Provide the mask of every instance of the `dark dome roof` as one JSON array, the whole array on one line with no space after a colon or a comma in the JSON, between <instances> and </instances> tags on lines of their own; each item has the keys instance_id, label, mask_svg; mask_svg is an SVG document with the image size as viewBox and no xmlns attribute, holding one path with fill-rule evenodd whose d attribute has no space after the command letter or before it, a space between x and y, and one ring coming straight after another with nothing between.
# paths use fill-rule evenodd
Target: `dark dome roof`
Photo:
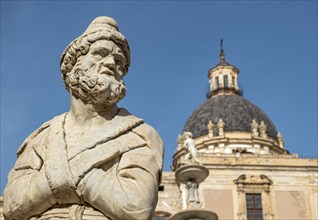
<instances>
[{"instance_id":1,"label":"dark dome roof","mask_svg":"<svg viewBox=\"0 0 318 220\"><path fill-rule=\"evenodd\" d=\"M263 120L267 127L267 135L276 140L277 140L277 132L275 126L268 116L259 108L244 98L238 95L233 94L231 95L223 95L213 96L208 99L198 108L194 111L187 121L184 127L183 131L188 131L192 132L194 138L208 134L207 125L210 120L216 125L220 117L225 122L224 131L246 131L250 132L251 128L250 124L254 118L258 124ZM217 126L215 126L215 131L217 130Z\"/></svg>"}]
</instances>

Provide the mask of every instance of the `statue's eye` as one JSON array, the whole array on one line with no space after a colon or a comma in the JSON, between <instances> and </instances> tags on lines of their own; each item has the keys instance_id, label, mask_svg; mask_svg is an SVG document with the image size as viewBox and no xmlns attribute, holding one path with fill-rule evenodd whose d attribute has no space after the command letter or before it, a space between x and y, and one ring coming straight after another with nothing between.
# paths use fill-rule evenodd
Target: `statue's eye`
<instances>
[{"instance_id":1,"label":"statue's eye","mask_svg":"<svg viewBox=\"0 0 318 220\"><path fill-rule=\"evenodd\" d=\"M118 62L116 62L116 67L117 71L122 72L123 71L123 67L122 63Z\"/></svg>"},{"instance_id":2,"label":"statue's eye","mask_svg":"<svg viewBox=\"0 0 318 220\"><path fill-rule=\"evenodd\" d=\"M125 59L123 55L114 53L113 55L115 59L117 69L122 71L124 67L125 63Z\"/></svg>"},{"instance_id":3,"label":"statue's eye","mask_svg":"<svg viewBox=\"0 0 318 220\"><path fill-rule=\"evenodd\" d=\"M124 66L123 65L123 63L121 59L115 59L116 65Z\"/></svg>"},{"instance_id":4,"label":"statue's eye","mask_svg":"<svg viewBox=\"0 0 318 220\"><path fill-rule=\"evenodd\" d=\"M99 53L95 53L93 54L96 59L102 59L102 55L99 54Z\"/></svg>"},{"instance_id":5,"label":"statue's eye","mask_svg":"<svg viewBox=\"0 0 318 220\"><path fill-rule=\"evenodd\" d=\"M97 50L92 53L93 54L95 58L100 59L107 56L109 53L109 51L105 49L99 49L101 50Z\"/></svg>"}]
</instances>

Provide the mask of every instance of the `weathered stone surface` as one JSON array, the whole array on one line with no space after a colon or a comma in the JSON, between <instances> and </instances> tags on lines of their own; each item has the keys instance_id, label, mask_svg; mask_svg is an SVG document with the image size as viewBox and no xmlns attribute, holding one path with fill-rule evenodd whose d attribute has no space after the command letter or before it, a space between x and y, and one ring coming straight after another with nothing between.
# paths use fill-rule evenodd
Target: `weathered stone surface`
<instances>
[{"instance_id":1,"label":"weathered stone surface","mask_svg":"<svg viewBox=\"0 0 318 220\"><path fill-rule=\"evenodd\" d=\"M71 110L67 113L60 115L45 123L27 138L18 150L18 159L10 173L4 195L4 214L7 219L54 219L58 217L62 219L94 219L150 219L157 204L157 191L159 184L162 166L163 152L163 143L155 130L140 119L134 116L124 109L118 109L116 103L124 97L126 91L123 79L128 70L130 59L128 43L125 38L119 31L115 20L108 17L99 17L94 20L83 34L72 42L64 51L61 60L61 69L66 88L69 92L71 97Z\"/></svg>"}]
</instances>

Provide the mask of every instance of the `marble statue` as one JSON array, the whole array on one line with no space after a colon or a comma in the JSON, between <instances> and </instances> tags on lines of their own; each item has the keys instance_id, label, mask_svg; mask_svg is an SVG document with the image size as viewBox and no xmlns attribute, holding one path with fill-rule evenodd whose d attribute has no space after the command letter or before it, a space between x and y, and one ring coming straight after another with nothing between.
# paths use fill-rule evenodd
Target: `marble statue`
<instances>
[{"instance_id":1,"label":"marble statue","mask_svg":"<svg viewBox=\"0 0 318 220\"><path fill-rule=\"evenodd\" d=\"M186 184L182 183L180 183L180 187L179 187L181 195L181 207L182 211L183 209L187 209L188 207L188 190Z\"/></svg>"},{"instance_id":2,"label":"marble statue","mask_svg":"<svg viewBox=\"0 0 318 220\"><path fill-rule=\"evenodd\" d=\"M185 183L180 183L180 187L181 199L181 209L184 210L190 208L199 208L201 205L199 194L198 190L199 184L194 181L190 181L190 180Z\"/></svg>"},{"instance_id":3,"label":"marble statue","mask_svg":"<svg viewBox=\"0 0 318 220\"><path fill-rule=\"evenodd\" d=\"M187 152L186 156L185 154L185 159L186 161L190 161L192 163L198 164L202 165L200 160L198 159L196 146L194 140L192 138L192 133L190 132L184 132L183 137L184 135L184 139L183 146Z\"/></svg>"},{"instance_id":4,"label":"marble statue","mask_svg":"<svg viewBox=\"0 0 318 220\"><path fill-rule=\"evenodd\" d=\"M188 190L188 196L189 204L191 208L198 208L202 205L201 204L199 196L198 187L199 189L199 184L194 181L188 181L186 185Z\"/></svg>"},{"instance_id":5,"label":"marble statue","mask_svg":"<svg viewBox=\"0 0 318 220\"><path fill-rule=\"evenodd\" d=\"M123 79L127 72L130 64L130 53L127 40L119 31L115 20L108 17L98 17L93 21L82 35L69 44L63 53L60 62L62 77L71 99L71 107L69 112L62 114L43 124L24 141L18 150L18 158L8 177L8 182L4 194L4 217L9 220L42 219L130 219L150 219L156 206L158 188L161 174L163 154L163 143L155 130L140 119L134 116L124 109L117 107L116 103L124 98L126 89Z\"/></svg>"},{"instance_id":6,"label":"marble statue","mask_svg":"<svg viewBox=\"0 0 318 220\"><path fill-rule=\"evenodd\" d=\"M198 188L199 188L199 184L194 181L188 181L185 183L180 183L181 201L181 209L184 210L190 208L197 208L201 207L201 205Z\"/></svg>"}]
</instances>

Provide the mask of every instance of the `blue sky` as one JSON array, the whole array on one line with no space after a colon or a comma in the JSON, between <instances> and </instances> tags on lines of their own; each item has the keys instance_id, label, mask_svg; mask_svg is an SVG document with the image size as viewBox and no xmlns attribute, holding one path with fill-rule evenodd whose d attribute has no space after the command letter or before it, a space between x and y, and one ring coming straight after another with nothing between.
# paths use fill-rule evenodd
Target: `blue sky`
<instances>
[{"instance_id":1,"label":"blue sky","mask_svg":"<svg viewBox=\"0 0 318 220\"><path fill-rule=\"evenodd\" d=\"M115 18L119 25L120 30L126 37L130 43L132 64L125 80L128 89L126 98L118 104L127 109L157 129L165 143L165 153L164 170L170 170L177 137L181 133L186 120L197 107L205 101L205 92L208 85L207 71L219 61L220 39L224 38L224 48L227 61L240 69L239 82L244 86L244 97L265 111L284 136L287 149L292 153L297 153L301 157L317 157L317 1L150 1L42 1L1 1L1 189L1 195L7 180L7 176L16 159L16 150L26 137L44 122L69 110L69 96L64 87L59 68L60 55L66 46L84 31L90 22L97 16L106 15Z\"/></svg>"}]
</instances>

